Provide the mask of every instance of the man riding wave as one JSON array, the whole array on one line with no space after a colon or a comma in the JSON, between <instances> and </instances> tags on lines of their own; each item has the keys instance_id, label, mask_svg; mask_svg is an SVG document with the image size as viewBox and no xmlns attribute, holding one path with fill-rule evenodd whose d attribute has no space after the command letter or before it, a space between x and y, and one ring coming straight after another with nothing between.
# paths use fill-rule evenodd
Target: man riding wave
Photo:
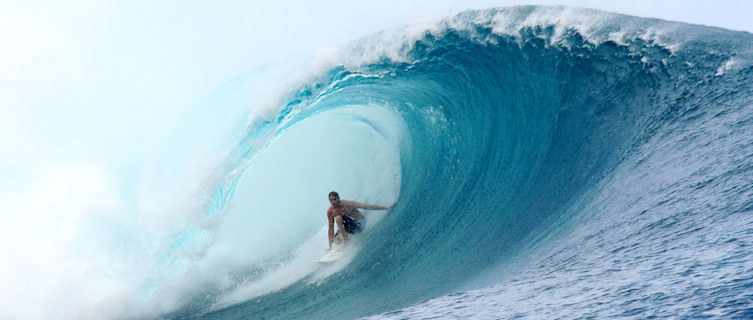
<instances>
[{"instance_id":1,"label":"man riding wave","mask_svg":"<svg viewBox=\"0 0 753 320\"><path fill-rule=\"evenodd\" d=\"M329 251L332 247L332 245L338 234L342 236L343 245L337 250L342 251L346 247L348 240L348 234L354 234L362 231L365 226L365 216L357 209L378 210L389 210L392 206L384 206L360 203L352 200L341 200L337 192L333 191L329 193L329 201L331 205L327 212L328 224ZM334 228L336 222L338 229L336 234Z\"/></svg>"}]
</instances>

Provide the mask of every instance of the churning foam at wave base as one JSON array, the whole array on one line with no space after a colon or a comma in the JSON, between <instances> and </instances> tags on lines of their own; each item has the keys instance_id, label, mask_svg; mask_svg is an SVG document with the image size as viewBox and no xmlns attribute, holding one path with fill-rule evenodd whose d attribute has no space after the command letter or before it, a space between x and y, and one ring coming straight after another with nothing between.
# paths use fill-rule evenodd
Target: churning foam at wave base
<instances>
[{"instance_id":1,"label":"churning foam at wave base","mask_svg":"<svg viewBox=\"0 0 753 320\"><path fill-rule=\"evenodd\" d=\"M158 263L160 243L168 243L176 225L193 211L192 203L185 201L193 196L189 186L172 184L188 177L165 181L154 180L149 172L136 172L137 178L127 176L144 168L134 168L125 173L98 162L72 160L67 163L40 166L33 181L16 181L14 190L3 193L0 222L3 227L0 240L4 257L0 263L0 281L4 284L0 290L0 317L42 319L55 317L84 319L101 318L140 317L164 312L171 304L169 298L159 303L148 301L143 293L144 281L151 278ZM175 178L174 173L168 168L162 172L163 178Z\"/></svg>"},{"instance_id":2,"label":"churning foam at wave base","mask_svg":"<svg viewBox=\"0 0 753 320\"><path fill-rule=\"evenodd\" d=\"M4 256L0 263L0 318L112 318L132 316L139 317L162 313L176 306L173 302L183 298L163 296L163 301L153 301L147 292L156 270L161 270L165 248L173 242L178 230L192 224L201 207L196 196L206 178L208 168L216 166L218 155L223 153L227 142L221 142L228 133L228 123L244 122L238 110L248 113L248 95L260 96L260 88L239 91L235 101L226 95L222 113L204 104L187 108L172 122L145 125L128 131L90 133L92 137L84 136L81 128L74 133L64 132L49 141L37 141L34 134L28 140L12 139L23 152L4 158L3 178L0 184L0 249ZM119 136L109 140L121 149L97 145L111 135ZM134 120L137 114L119 121ZM259 79L245 80L245 85Z\"/></svg>"},{"instance_id":3,"label":"churning foam at wave base","mask_svg":"<svg viewBox=\"0 0 753 320\"><path fill-rule=\"evenodd\" d=\"M143 317L168 311L184 300L180 294L161 295L162 301L155 301L150 292L165 270L165 252L184 228L202 224L201 192L212 171L227 150L227 136L235 137L237 127L245 123L251 97L268 102L264 94L273 91L258 84L267 79L267 73L260 71L230 85L236 90L233 95L224 95L221 104L217 96L175 112L171 117L153 113L145 114L129 109L127 115L108 117L112 113L72 108L62 116L45 114L35 127L23 128L20 135L7 134L0 147L21 152L7 153L0 162L0 226L0 251L5 254L0 263L0 318L96 318ZM189 257L194 253L186 252L180 254Z\"/></svg>"}]
</instances>

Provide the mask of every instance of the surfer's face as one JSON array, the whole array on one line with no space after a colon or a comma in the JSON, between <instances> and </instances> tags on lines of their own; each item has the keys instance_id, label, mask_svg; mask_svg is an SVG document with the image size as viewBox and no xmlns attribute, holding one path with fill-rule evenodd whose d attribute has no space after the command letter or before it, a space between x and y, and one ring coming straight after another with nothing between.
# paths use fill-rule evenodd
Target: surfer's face
<instances>
[{"instance_id":1,"label":"surfer's face","mask_svg":"<svg viewBox=\"0 0 753 320\"><path fill-rule=\"evenodd\" d=\"M334 206L339 206L340 202L340 201L339 197L332 195L333 196L329 196L329 200L331 205Z\"/></svg>"}]
</instances>

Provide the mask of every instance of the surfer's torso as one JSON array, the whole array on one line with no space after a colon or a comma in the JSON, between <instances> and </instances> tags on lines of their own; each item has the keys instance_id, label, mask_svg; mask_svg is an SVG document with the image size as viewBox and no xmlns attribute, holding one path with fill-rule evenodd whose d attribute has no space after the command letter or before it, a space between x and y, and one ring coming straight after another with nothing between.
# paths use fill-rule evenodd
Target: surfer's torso
<instances>
[{"instance_id":1,"label":"surfer's torso","mask_svg":"<svg viewBox=\"0 0 753 320\"><path fill-rule=\"evenodd\" d=\"M355 202L346 200L341 200L338 206L332 205L328 211L328 217L333 218L337 216L347 216L352 217L359 220L365 220L365 216L357 208Z\"/></svg>"}]
</instances>

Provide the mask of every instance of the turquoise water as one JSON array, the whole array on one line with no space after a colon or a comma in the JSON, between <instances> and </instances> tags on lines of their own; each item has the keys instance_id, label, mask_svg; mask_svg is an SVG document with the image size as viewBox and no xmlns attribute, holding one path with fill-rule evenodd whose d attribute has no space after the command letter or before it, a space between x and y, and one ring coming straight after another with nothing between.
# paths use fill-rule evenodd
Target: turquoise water
<instances>
[{"instance_id":1,"label":"turquoise water","mask_svg":"<svg viewBox=\"0 0 753 320\"><path fill-rule=\"evenodd\" d=\"M583 10L540 7L517 7L466 12L429 26L393 30L358 40L314 69L290 71L267 113L253 117L238 133L207 192L204 221L221 225L205 231L185 230L164 254L161 272L168 275L174 266L220 276L188 291L169 318L229 319L445 318L748 318L752 316L753 168L753 34ZM315 262L326 244L324 212L329 189L338 189L343 198L382 204L397 203L388 213L368 211L369 225L340 264L322 266ZM241 95L244 88L258 83L257 70L218 91L217 99ZM278 206L260 207L265 200L253 198L278 185L287 193L271 200ZM192 260L175 253L198 245L208 252ZM201 264L222 251L225 262ZM159 290L159 280L144 287L147 295Z\"/></svg>"}]
</instances>

